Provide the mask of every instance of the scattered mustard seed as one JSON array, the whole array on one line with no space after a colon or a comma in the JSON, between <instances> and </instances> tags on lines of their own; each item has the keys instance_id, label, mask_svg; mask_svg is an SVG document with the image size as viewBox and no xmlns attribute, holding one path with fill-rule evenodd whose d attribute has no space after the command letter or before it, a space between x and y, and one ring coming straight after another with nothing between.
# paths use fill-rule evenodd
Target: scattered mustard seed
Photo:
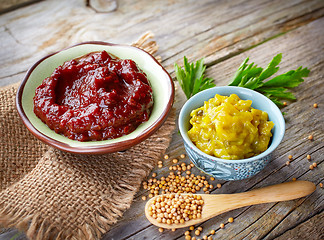
<instances>
[{"instance_id":1,"label":"scattered mustard seed","mask_svg":"<svg viewBox=\"0 0 324 240\"><path fill-rule=\"evenodd\" d=\"M185 238L185 240L191 240L192 239L190 235L186 235Z\"/></svg>"},{"instance_id":2,"label":"scattered mustard seed","mask_svg":"<svg viewBox=\"0 0 324 240\"><path fill-rule=\"evenodd\" d=\"M222 230L225 226L225 224L223 223L222 224L221 222L220 227Z\"/></svg>"},{"instance_id":3,"label":"scattered mustard seed","mask_svg":"<svg viewBox=\"0 0 324 240\"><path fill-rule=\"evenodd\" d=\"M161 168L164 166L161 164L159 164L158 167Z\"/></svg>"},{"instance_id":4,"label":"scattered mustard seed","mask_svg":"<svg viewBox=\"0 0 324 240\"><path fill-rule=\"evenodd\" d=\"M172 160L174 164L178 163L178 159L175 158Z\"/></svg>"},{"instance_id":5,"label":"scattered mustard seed","mask_svg":"<svg viewBox=\"0 0 324 240\"><path fill-rule=\"evenodd\" d=\"M158 229L161 234L164 230L163 228L162 228L160 228Z\"/></svg>"},{"instance_id":6,"label":"scattered mustard seed","mask_svg":"<svg viewBox=\"0 0 324 240\"><path fill-rule=\"evenodd\" d=\"M317 163L315 162L312 164L315 169L317 167Z\"/></svg>"},{"instance_id":7,"label":"scattered mustard seed","mask_svg":"<svg viewBox=\"0 0 324 240\"><path fill-rule=\"evenodd\" d=\"M192 237L191 240L196 240L196 237Z\"/></svg>"},{"instance_id":8,"label":"scattered mustard seed","mask_svg":"<svg viewBox=\"0 0 324 240\"><path fill-rule=\"evenodd\" d=\"M154 178L158 175L156 173L152 173L152 177Z\"/></svg>"},{"instance_id":9,"label":"scattered mustard seed","mask_svg":"<svg viewBox=\"0 0 324 240\"><path fill-rule=\"evenodd\" d=\"M184 159L186 156L185 154L182 154L181 153L180 158Z\"/></svg>"},{"instance_id":10,"label":"scattered mustard seed","mask_svg":"<svg viewBox=\"0 0 324 240\"><path fill-rule=\"evenodd\" d=\"M216 179L214 177L210 177L210 180L213 181Z\"/></svg>"},{"instance_id":11,"label":"scattered mustard seed","mask_svg":"<svg viewBox=\"0 0 324 240\"><path fill-rule=\"evenodd\" d=\"M314 168L313 164L312 166L311 164L309 167L310 170L313 170Z\"/></svg>"},{"instance_id":12,"label":"scattered mustard seed","mask_svg":"<svg viewBox=\"0 0 324 240\"><path fill-rule=\"evenodd\" d=\"M318 108L318 104L316 103L314 103L313 106L314 108Z\"/></svg>"},{"instance_id":13,"label":"scattered mustard seed","mask_svg":"<svg viewBox=\"0 0 324 240\"><path fill-rule=\"evenodd\" d=\"M172 228L171 231L174 232L176 231L176 228Z\"/></svg>"},{"instance_id":14,"label":"scattered mustard seed","mask_svg":"<svg viewBox=\"0 0 324 240\"><path fill-rule=\"evenodd\" d=\"M144 200L146 200L146 196L142 196L142 200L146 201Z\"/></svg>"},{"instance_id":15,"label":"scattered mustard seed","mask_svg":"<svg viewBox=\"0 0 324 240\"><path fill-rule=\"evenodd\" d=\"M309 140L313 140L313 135L309 135L308 138Z\"/></svg>"},{"instance_id":16,"label":"scattered mustard seed","mask_svg":"<svg viewBox=\"0 0 324 240\"><path fill-rule=\"evenodd\" d=\"M292 181L296 181L296 178L292 178Z\"/></svg>"},{"instance_id":17,"label":"scattered mustard seed","mask_svg":"<svg viewBox=\"0 0 324 240\"><path fill-rule=\"evenodd\" d=\"M200 231L204 230L203 229L200 225L197 229Z\"/></svg>"},{"instance_id":18,"label":"scattered mustard seed","mask_svg":"<svg viewBox=\"0 0 324 240\"><path fill-rule=\"evenodd\" d=\"M194 226L190 226L189 229L189 230L193 231L191 230L194 230Z\"/></svg>"},{"instance_id":19,"label":"scattered mustard seed","mask_svg":"<svg viewBox=\"0 0 324 240\"><path fill-rule=\"evenodd\" d=\"M287 166L290 165L290 161L286 161L286 164Z\"/></svg>"},{"instance_id":20,"label":"scattered mustard seed","mask_svg":"<svg viewBox=\"0 0 324 240\"><path fill-rule=\"evenodd\" d=\"M208 236L207 240L213 240L212 236Z\"/></svg>"},{"instance_id":21,"label":"scattered mustard seed","mask_svg":"<svg viewBox=\"0 0 324 240\"><path fill-rule=\"evenodd\" d=\"M212 235L216 234L215 233L215 230L211 230L210 233Z\"/></svg>"},{"instance_id":22,"label":"scattered mustard seed","mask_svg":"<svg viewBox=\"0 0 324 240\"><path fill-rule=\"evenodd\" d=\"M288 155L288 159L290 160L294 157L292 155Z\"/></svg>"},{"instance_id":23,"label":"scattered mustard seed","mask_svg":"<svg viewBox=\"0 0 324 240\"><path fill-rule=\"evenodd\" d=\"M164 156L164 160L165 158L166 160L170 158L169 157L166 153Z\"/></svg>"},{"instance_id":24,"label":"scattered mustard seed","mask_svg":"<svg viewBox=\"0 0 324 240\"><path fill-rule=\"evenodd\" d=\"M323 187L323 183L319 183L319 185L322 189Z\"/></svg>"},{"instance_id":25,"label":"scattered mustard seed","mask_svg":"<svg viewBox=\"0 0 324 240\"><path fill-rule=\"evenodd\" d=\"M287 106L287 102L283 102L283 106Z\"/></svg>"},{"instance_id":26,"label":"scattered mustard seed","mask_svg":"<svg viewBox=\"0 0 324 240\"><path fill-rule=\"evenodd\" d=\"M207 240L208 238L205 234L203 237L204 240Z\"/></svg>"},{"instance_id":27,"label":"scattered mustard seed","mask_svg":"<svg viewBox=\"0 0 324 240\"><path fill-rule=\"evenodd\" d=\"M190 233L191 232L187 231L183 234L186 235L190 235Z\"/></svg>"},{"instance_id":28,"label":"scattered mustard seed","mask_svg":"<svg viewBox=\"0 0 324 240\"><path fill-rule=\"evenodd\" d=\"M234 220L231 216L228 220L229 223L232 223Z\"/></svg>"},{"instance_id":29,"label":"scattered mustard seed","mask_svg":"<svg viewBox=\"0 0 324 240\"><path fill-rule=\"evenodd\" d=\"M195 233L196 236L199 236L200 235L200 231L198 230L196 230Z\"/></svg>"},{"instance_id":30,"label":"scattered mustard seed","mask_svg":"<svg viewBox=\"0 0 324 240\"><path fill-rule=\"evenodd\" d=\"M217 188L221 188L222 185L219 183L217 184Z\"/></svg>"},{"instance_id":31,"label":"scattered mustard seed","mask_svg":"<svg viewBox=\"0 0 324 240\"><path fill-rule=\"evenodd\" d=\"M311 160L311 156L309 155L307 155L307 159L310 160Z\"/></svg>"}]
</instances>

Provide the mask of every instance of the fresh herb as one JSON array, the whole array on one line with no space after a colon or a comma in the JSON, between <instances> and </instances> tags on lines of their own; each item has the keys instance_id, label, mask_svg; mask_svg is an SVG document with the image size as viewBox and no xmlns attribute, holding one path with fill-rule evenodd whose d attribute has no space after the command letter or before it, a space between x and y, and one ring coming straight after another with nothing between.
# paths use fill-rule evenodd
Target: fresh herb
<instances>
[{"instance_id":1,"label":"fresh herb","mask_svg":"<svg viewBox=\"0 0 324 240\"><path fill-rule=\"evenodd\" d=\"M188 99L194 95L201 91L215 86L216 85L212 82L215 81L211 78L206 78L205 79L204 74L206 67L204 64L204 60L203 59L197 60L196 64L192 63L188 63L188 61L186 57L184 57L184 69L183 69L176 64L175 65L175 69L176 77L187 98Z\"/></svg>"},{"instance_id":2,"label":"fresh herb","mask_svg":"<svg viewBox=\"0 0 324 240\"><path fill-rule=\"evenodd\" d=\"M288 71L288 72L277 76L269 80L267 80L279 70L278 66L282 58L282 54L280 53L274 57L265 69L259 67L253 62L248 65L249 58L246 58L235 73L229 86L236 86L248 88L259 92L266 96L279 106L285 105L280 100L284 99L295 100L296 98L293 93L290 92L289 89L296 87L305 80L303 78L308 76L310 71L309 69L300 67L295 70ZM175 68L176 77L185 94L188 99L197 93L201 91L215 86L213 78L205 78L204 74L206 67L204 64L202 59L195 63L188 63L187 57L184 57L184 69L180 68L176 63Z\"/></svg>"},{"instance_id":3,"label":"fresh herb","mask_svg":"<svg viewBox=\"0 0 324 240\"><path fill-rule=\"evenodd\" d=\"M229 86L238 86L248 88L259 92L266 96L279 106L283 106L283 103L279 101L283 99L295 100L296 98L293 93L289 92L289 88L293 88L297 86L304 81L303 77L307 77L310 71L309 69L300 67L295 70L288 71L288 72L277 76L267 81L264 81L269 78L279 70L278 66L282 58L282 53L276 55L265 69L258 67L255 63L248 64L249 58L245 59L235 74Z\"/></svg>"}]
</instances>

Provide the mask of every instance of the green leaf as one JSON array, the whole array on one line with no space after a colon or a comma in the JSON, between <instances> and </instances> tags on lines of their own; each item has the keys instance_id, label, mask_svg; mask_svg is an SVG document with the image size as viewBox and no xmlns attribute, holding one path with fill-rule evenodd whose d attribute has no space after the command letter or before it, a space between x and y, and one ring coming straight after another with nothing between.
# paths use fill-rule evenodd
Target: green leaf
<instances>
[{"instance_id":1,"label":"green leaf","mask_svg":"<svg viewBox=\"0 0 324 240\"><path fill-rule=\"evenodd\" d=\"M283 106L283 103L280 102L280 99L284 99L295 100L296 98L292 93L288 91L289 88L293 88L299 86L304 80L303 78L309 76L309 69L300 67L295 70L288 71L288 72L277 76L270 80L266 81L265 80L269 79L272 75L278 72L279 68L278 66L282 58L282 54L280 53L274 57L265 69L258 67L252 63L248 65L249 58L246 58L235 73L231 83L228 85L233 86L238 86L247 88L255 90L263 94L272 100L276 104L279 106Z\"/></svg>"},{"instance_id":2,"label":"green leaf","mask_svg":"<svg viewBox=\"0 0 324 240\"><path fill-rule=\"evenodd\" d=\"M175 65L174 64L175 68L176 77L187 98L188 99L194 95L201 91L215 86L214 81L212 78L206 78L204 77L204 73L206 69L206 67L204 64L204 60L202 59L199 60L195 63L189 63L187 58L185 56L184 58L184 65L183 69L176 64Z\"/></svg>"},{"instance_id":3,"label":"green leaf","mask_svg":"<svg viewBox=\"0 0 324 240\"><path fill-rule=\"evenodd\" d=\"M259 77L259 80L262 81L267 78L271 76L279 70L279 67L275 67L280 63L282 58L282 54L281 53L277 55L273 58L273 59L269 64L266 69L264 69L261 73Z\"/></svg>"},{"instance_id":4,"label":"green leaf","mask_svg":"<svg viewBox=\"0 0 324 240\"><path fill-rule=\"evenodd\" d=\"M292 70L284 74L277 76L274 78L266 82L265 82L263 86L272 87L286 87L290 88L297 87L300 83L304 81L303 78L303 77L307 77L309 74L310 70L306 68L299 67L297 70Z\"/></svg>"},{"instance_id":5,"label":"green leaf","mask_svg":"<svg viewBox=\"0 0 324 240\"><path fill-rule=\"evenodd\" d=\"M275 97L284 99L295 100L296 98L291 92L287 91L287 89L283 87L262 87L257 89L259 90L257 91L263 92Z\"/></svg>"}]
</instances>

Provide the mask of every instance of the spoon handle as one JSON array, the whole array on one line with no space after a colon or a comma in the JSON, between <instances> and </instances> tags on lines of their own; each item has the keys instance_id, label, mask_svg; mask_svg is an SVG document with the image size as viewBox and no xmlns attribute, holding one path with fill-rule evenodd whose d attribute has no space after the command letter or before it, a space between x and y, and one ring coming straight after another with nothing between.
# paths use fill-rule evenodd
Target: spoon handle
<instances>
[{"instance_id":1,"label":"spoon handle","mask_svg":"<svg viewBox=\"0 0 324 240\"><path fill-rule=\"evenodd\" d=\"M218 213L214 215L217 215L220 213L239 208L247 206L265 203L284 201L300 198L308 195L312 193L316 188L315 184L311 182L305 181L291 181L293 182L288 182L270 186L241 193L231 194L222 194L218 195L218 199L214 201L211 205L217 206Z\"/></svg>"},{"instance_id":2,"label":"spoon handle","mask_svg":"<svg viewBox=\"0 0 324 240\"><path fill-rule=\"evenodd\" d=\"M240 193L242 196L249 197L254 204L265 203L284 201L291 200L303 197L308 195L315 191L316 187L314 183L307 181L292 181L275 185L269 186L262 188L249 191L244 193Z\"/></svg>"}]
</instances>

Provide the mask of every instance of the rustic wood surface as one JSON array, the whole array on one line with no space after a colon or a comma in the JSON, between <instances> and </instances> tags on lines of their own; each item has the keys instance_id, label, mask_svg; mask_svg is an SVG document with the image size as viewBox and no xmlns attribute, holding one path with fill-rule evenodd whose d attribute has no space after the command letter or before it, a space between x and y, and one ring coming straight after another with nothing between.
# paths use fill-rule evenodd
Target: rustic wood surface
<instances>
[{"instance_id":1,"label":"rustic wood surface","mask_svg":"<svg viewBox=\"0 0 324 240\"><path fill-rule=\"evenodd\" d=\"M217 230L213 239L324 239L324 189L319 187L319 183L324 183L324 81L324 0L252 0L186 1L182 0L156 1L145 1L117 0L118 6L116 11L107 13L98 13L93 9L85 6L85 0L69 0L61 1L49 0L35 3L0 15L0 87L21 81L29 67L40 58L50 53L82 41L97 40L118 43L132 43L143 33L150 30L154 32L156 40L160 47L158 53L162 58L162 64L174 78L173 63L181 64L184 54L192 61L204 57L207 65L207 76L214 78L217 86L227 85L238 66L248 56L260 66L265 66L278 53L284 53L279 74L303 65L311 70L310 76L294 92L298 99L281 110L285 112L286 130L284 140L276 150L270 163L264 170L252 178L240 181L214 181L213 186L221 182L222 188L213 188L212 193L235 193L291 180L293 178L312 181L317 185L316 191L308 197L286 202L263 204L239 209L220 215L201 224L203 231L200 237L207 235L212 229ZM103 238L104 240L113 239L184 239L184 233L187 229L160 233L157 228L149 223L143 214L145 201L140 198L148 193L142 188L137 194L131 207ZM183 144L177 130L172 137L172 142L166 151L170 156L170 160L164 160L164 167L153 169L160 176L166 175L172 159L184 153ZM186 99L176 82L176 96L174 105L178 114ZM0 239L26 239L22 233L12 230L3 230ZM294 157L289 167L285 164L289 153ZM316 162L319 166L313 170L308 169L311 162ZM234 217L234 223L226 223L229 217ZM310 163L306 158L307 153L313 157ZM314 137L313 141L306 139L311 133ZM225 224L225 229L219 229L220 222ZM319 108L313 108L313 103L317 103Z\"/></svg>"}]
</instances>

